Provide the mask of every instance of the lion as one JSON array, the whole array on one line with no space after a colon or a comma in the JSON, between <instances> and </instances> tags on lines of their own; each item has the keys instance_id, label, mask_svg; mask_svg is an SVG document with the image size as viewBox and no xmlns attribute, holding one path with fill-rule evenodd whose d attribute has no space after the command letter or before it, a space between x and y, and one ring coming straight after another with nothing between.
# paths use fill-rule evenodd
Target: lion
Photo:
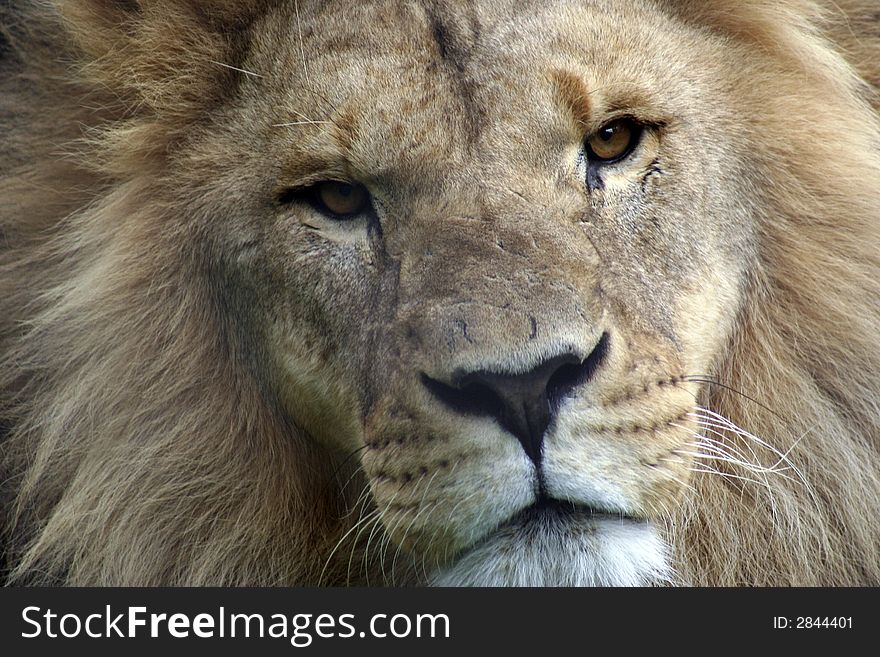
<instances>
[{"instance_id":1,"label":"lion","mask_svg":"<svg viewBox=\"0 0 880 657\"><path fill-rule=\"evenodd\" d=\"M0 515L5 582L20 585L811 586L880 584L880 20L874 0L334 0L58 0L3 3L0 72Z\"/></svg>"}]
</instances>

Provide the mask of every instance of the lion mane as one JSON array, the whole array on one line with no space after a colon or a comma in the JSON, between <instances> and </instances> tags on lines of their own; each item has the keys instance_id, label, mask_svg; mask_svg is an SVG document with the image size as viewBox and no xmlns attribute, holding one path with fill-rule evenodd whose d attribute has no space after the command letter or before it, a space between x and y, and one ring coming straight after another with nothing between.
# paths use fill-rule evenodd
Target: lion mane
<instances>
[{"instance_id":1,"label":"lion mane","mask_svg":"<svg viewBox=\"0 0 880 657\"><path fill-rule=\"evenodd\" d=\"M0 436L0 524L7 581L20 584L243 585L338 583L346 581L346 565L327 562L351 524L352 493L363 476L353 462L331 462L281 410L239 314L236 294L218 285L214 244L193 250L202 219L181 220L174 198L196 208L188 180L166 175L167 159L185 157L190 126L210 121L210 114L247 74L237 68L248 49L249 27L269 2L105 2L3 3L0 48ZM695 476L682 507L667 520L677 581L697 585L811 585L880 584L880 127L876 94L880 78L880 16L871 1L752 0L657 0L669 13L765 54L765 66L752 75L754 88L742 91L754 104L741 139L753 144L767 182L758 189L760 254L746 282L748 302L702 404L757 439L717 427L732 449L752 454L763 469L721 462L718 476ZM192 176L206 175L193 160Z\"/></svg>"}]
</instances>

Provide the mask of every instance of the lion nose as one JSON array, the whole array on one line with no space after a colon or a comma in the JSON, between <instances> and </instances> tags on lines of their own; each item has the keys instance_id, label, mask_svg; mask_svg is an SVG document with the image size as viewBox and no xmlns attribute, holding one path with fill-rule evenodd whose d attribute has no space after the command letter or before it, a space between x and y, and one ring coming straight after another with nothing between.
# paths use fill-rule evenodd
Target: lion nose
<instances>
[{"instance_id":1,"label":"lion nose","mask_svg":"<svg viewBox=\"0 0 880 657\"><path fill-rule=\"evenodd\" d=\"M586 358L572 351L549 358L527 373L509 374L481 370L465 373L454 378L451 386L424 376L423 381L428 388L445 403L460 412L490 416L519 440L525 452L535 464L540 464L543 448L544 436L562 400L576 388L590 379L604 358L607 345L607 336L603 336L593 351Z\"/></svg>"}]
</instances>

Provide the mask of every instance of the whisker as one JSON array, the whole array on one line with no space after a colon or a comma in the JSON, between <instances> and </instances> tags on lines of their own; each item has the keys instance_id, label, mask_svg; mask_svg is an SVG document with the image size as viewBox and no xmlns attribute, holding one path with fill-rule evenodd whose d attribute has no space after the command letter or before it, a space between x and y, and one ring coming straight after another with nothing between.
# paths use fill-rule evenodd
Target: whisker
<instances>
[{"instance_id":1,"label":"whisker","mask_svg":"<svg viewBox=\"0 0 880 657\"><path fill-rule=\"evenodd\" d=\"M354 532L364 519L359 519L354 526L344 533L331 551L325 562L325 564L318 579L319 586L322 581L323 583L324 576L336 552L352 532Z\"/></svg>"},{"instance_id":2,"label":"whisker","mask_svg":"<svg viewBox=\"0 0 880 657\"><path fill-rule=\"evenodd\" d=\"M335 469L331 476L335 479L343 467L355 456L366 449L368 445L363 445L350 453L343 459ZM343 492L353 477L357 475L360 471L360 469L356 468L353 474L349 478L344 485L340 487Z\"/></svg>"},{"instance_id":3,"label":"whisker","mask_svg":"<svg viewBox=\"0 0 880 657\"><path fill-rule=\"evenodd\" d=\"M271 127L275 128L279 128L297 126L308 125L329 124L332 122L328 121L300 120L288 122L275 124L271 124Z\"/></svg>"},{"instance_id":4,"label":"whisker","mask_svg":"<svg viewBox=\"0 0 880 657\"><path fill-rule=\"evenodd\" d=\"M358 517L362 517L366 509L372 498L371 491L371 487L369 482L366 482L353 506L352 510L346 517L351 516L355 509L359 509L358 513Z\"/></svg>"},{"instance_id":5,"label":"whisker","mask_svg":"<svg viewBox=\"0 0 880 657\"><path fill-rule=\"evenodd\" d=\"M691 414L693 417L697 418L700 424L706 427L728 431L740 437L745 438L772 451L778 457L784 456L778 449L747 431L714 412L703 409L703 412L712 414L711 415ZM716 431L715 434L727 439L727 436Z\"/></svg>"},{"instance_id":6,"label":"whisker","mask_svg":"<svg viewBox=\"0 0 880 657\"><path fill-rule=\"evenodd\" d=\"M795 469L790 465L781 468L778 462L772 466L765 466L758 462L749 461L743 454L731 446L716 441L712 444L707 442L705 436L697 433L692 433L699 442L687 444L704 451L686 454L700 458L715 458L738 464L756 473L769 473L776 474ZM716 456L707 455L706 450Z\"/></svg>"},{"instance_id":7,"label":"whisker","mask_svg":"<svg viewBox=\"0 0 880 657\"><path fill-rule=\"evenodd\" d=\"M393 535L397 530L403 520L401 517L405 514L400 510L396 515L393 526L387 528L386 535L387 539L380 552L380 563L383 579L386 584L389 582L389 578L385 570L385 565L387 561L387 551L391 544ZM425 478L418 480L409 494L410 499L414 498L418 489L425 481ZM390 507L397 495L403 490L404 484L401 484L390 502L385 506ZM390 581L393 584L394 578L393 562ZM423 500L430 484L425 484L425 493L423 493ZM432 481L438 472L435 473L428 482ZM400 546L400 542L398 542L398 549Z\"/></svg>"},{"instance_id":8,"label":"whisker","mask_svg":"<svg viewBox=\"0 0 880 657\"><path fill-rule=\"evenodd\" d=\"M314 125L333 124L333 121L327 120L319 120L313 119L295 110L290 110L300 118L295 121L273 124L272 127L282 127L302 125Z\"/></svg>"},{"instance_id":9,"label":"whisker","mask_svg":"<svg viewBox=\"0 0 880 657\"><path fill-rule=\"evenodd\" d=\"M714 445L706 442L701 434L694 433L693 435L699 439L699 442L690 444L696 447L701 448L719 456L727 458L755 471L761 471L770 473L777 472L782 472L793 469L790 465L780 468L778 462L772 466L765 466L758 462L748 460L745 456L731 445L726 445L716 442Z\"/></svg>"},{"instance_id":10,"label":"whisker","mask_svg":"<svg viewBox=\"0 0 880 657\"><path fill-rule=\"evenodd\" d=\"M725 455L736 457L740 459L745 463L753 463L757 465L760 460L754 450L750 450L755 461L750 461L738 448L731 444L720 441L704 434L691 431L692 435L698 438L699 442L694 446L701 447L710 447ZM726 436L714 430L703 426L702 429L707 430L722 438L726 438ZM689 428L675 424L672 425L689 431Z\"/></svg>"},{"instance_id":11,"label":"whisker","mask_svg":"<svg viewBox=\"0 0 880 657\"><path fill-rule=\"evenodd\" d=\"M720 423L721 427L729 429L744 437L748 437L763 446L771 450L776 454L781 456L782 454L779 450L772 445L766 442L734 423L728 418L709 409L698 407L697 412L693 415L701 420Z\"/></svg>"},{"instance_id":12,"label":"whisker","mask_svg":"<svg viewBox=\"0 0 880 657\"><path fill-rule=\"evenodd\" d=\"M715 475L748 483L754 484L758 486L765 487L765 483L757 480L730 473L717 470L708 466L698 467L700 466L690 469L692 472Z\"/></svg>"},{"instance_id":13,"label":"whisker","mask_svg":"<svg viewBox=\"0 0 880 657\"><path fill-rule=\"evenodd\" d=\"M713 377L706 375L686 375L683 379L696 383L701 383L707 385L719 387L723 389L738 395L765 410L784 422L789 421L776 411L749 395L731 386L722 383Z\"/></svg>"},{"instance_id":14,"label":"whisker","mask_svg":"<svg viewBox=\"0 0 880 657\"><path fill-rule=\"evenodd\" d=\"M697 489L691 483L685 482L677 477L673 475L669 475L669 478L674 481L680 485L684 488L692 493L697 493ZM666 506L662 502L660 502L663 507L665 512L668 514L669 512Z\"/></svg>"},{"instance_id":15,"label":"whisker","mask_svg":"<svg viewBox=\"0 0 880 657\"><path fill-rule=\"evenodd\" d=\"M363 560L365 571L367 575L366 582L367 586L370 586L369 573L369 558L370 548L377 529L379 529L384 533L383 525L381 521L382 517L381 512L378 517L379 521L375 523L370 531L364 553Z\"/></svg>"},{"instance_id":16,"label":"whisker","mask_svg":"<svg viewBox=\"0 0 880 657\"><path fill-rule=\"evenodd\" d=\"M793 464L788 456L792 451L803 439L807 435L806 433L800 436L795 440L790 448L784 453L772 445L751 433L737 426L725 417L708 409L700 408L700 412L709 414L710 417L722 423L729 429L741 436L749 439L773 452L778 457L780 462L788 463L807 489L812 489L804 474Z\"/></svg>"},{"instance_id":17,"label":"whisker","mask_svg":"<svg viewBox=\"0 0 880 657\"><path fill-rule=\"evenodd\" d=\"M758 475L762 475L773 474L792 482L800 483L799 481L786 475L782 472L777 470L768 470L755 467L741 462L737 460L723 457L697 453L693 453L692 456L703 461L716 461L741 466L751 473Z\"/></svg>"},{"instance_id":18,"label":"whisker","mask_svg":"<svg viewBox=\"0 0 880 657\"><path fill-rule=\"evenodd\" d=\"M391 569L392 581L395 581L395 572L397 560L407 536L421 515L429 508L433 511L440 502L435 502L429 506L424 503L432 483L439 473L437 470L425 486L425 490L419 503L420 509L414 516L412 520L405 530L401 539L398 543L398 547L392 560Z\"/></svg>"},{"instance_id":19,"label":"whisker","mask_svg":"<svg viewBox=\"0 0 880 657\"><path fill-rule=\"evenodd\" d=\"M702 434L701 439L715 445L722 449L729 449L741 456L747 461L746 456L742 453L737 445L732 444L727 434L723 434L712 429L711 433L715 434L720 440L708 435ZM760 458L752 446L751 441L746 441L743 445L750 453L754 462L759 462ZM701 420L697 422L701 429L706 429L708 424Z\"/></svg>"},{"instance_id":20,"label":"whisker","mask_svg":"<svg viewBox=\"0 0 880 657\"><path fill-rule=\"evenodd\" d=\"M363 523L352 543L352 548L347 566L347 582L350 583L353 563L355 552L360 540L360 536L366 529L375 527L377 523L381 523L381 512L377 509L367 516L370 518L369 522ZM364 572L368 577L368 564L364 564Z\"/></svg>"},{"instance_id":21,"label":"whisker","mask_svg":"<svg viewBox=\"0 0 880 657\"><path fill-rule=\"evenodd\" d=\"M264 79L266 76L241 68L237 67L213 60L209 60L211 63L227 69L233 70L256 78Z\"/></svg>"},{"instance_id":22,"label":"whisker","mask_svg":"<svg viewBox=\"0 0 880 657\"><path fill-rule=\"evenodd\" d=\"M391 581L396 583L396 568L398 559L403 549L403 546L410 532L420 516L427 511L429 516L439 506L439 502L435 502L429 505L423 505L414 516L410 523L404 531L402 537L397 543L397 547L391 561Z\"/></svg>"},{"instance_id":23,"label":"whisker","mask_svg":"<svg viewBox=\"0 0 880 657\"><path fill-rule=\"evenodd\" d=\"M794 481L778 469L769 470L758 463L759 459L753 449L749 448L755 458L755 463L751 462L738 450L729 444L729 440L723 443L701 433L692 433L698 442L694 445L698 451L694 458L700 460L696 464L722 476L737 477L732 473L723 473L704 462L708 460L716 460L743 467L746 471L761 477L761 481L753 480L756 485L761 486L767 491L767 499L770 507L770 511L775 523L778 516L776 497L767 475L772 474L790 481ZM716 431L708 429L722 438L727 438L727 436ZM707 450L719 456L713 456L705 454ZM701 425L706 423L700 420ZM703 431L707 430L704 425ZM741 476L743 480L748 479Z\"/></svg>"},{"instance_id":24,"label":"whisker","mask_svg":"<svg viewBox=\"0 0 880 657\"><path fill-rule=\"evenodd\" d=\"M306 64L306 60L304 48L304 44L299 4L298 0L294 0L294 7L296 16L298 36L299 41L301 58L303 69L304 78L308 86L311 86L311 84Z\"/></svg>"}]
</instances>

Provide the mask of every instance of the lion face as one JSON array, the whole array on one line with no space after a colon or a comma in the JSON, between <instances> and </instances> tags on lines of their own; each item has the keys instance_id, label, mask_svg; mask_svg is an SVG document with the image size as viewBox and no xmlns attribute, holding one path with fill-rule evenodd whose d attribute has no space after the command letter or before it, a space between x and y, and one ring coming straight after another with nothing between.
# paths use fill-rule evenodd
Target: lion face
<instances>
[{"instance_id":1,"label":"lion face","mask_svg":"<svg viewBox=\"0 0 880 657\"><path fill-rule=\"evenodd\" d=\"M689 478L699 386L692 377L708 372L732 330L751 247L749 212L736 167L743 133L717 84L717 45L642 3L557 3L521 12L491 2L471 12L377 3L267 17L242 68L251 71L221 128L205 132L218 198L238 204L222 227L229 270L284 408L313 439L340 456L357 451L383 530L439 583L624 584L652 582L665 574L665 548L651 522L676 507Z\"/></svg>"},{"instance_id":2,"label":"lion face","mask_svg":"<svg viewBox=\"0 0 880 657\"><path fill-rule=\"evenodd\" d=\"M0 3L0 235L0 550L10 583L95 585L534 584L852 585L880 583L880 473L877 468L880 385L880 213L880 32L873 0L555 0L544 2L242 0L139 2L74 0Z\"/></svg>"}]
</instances>

